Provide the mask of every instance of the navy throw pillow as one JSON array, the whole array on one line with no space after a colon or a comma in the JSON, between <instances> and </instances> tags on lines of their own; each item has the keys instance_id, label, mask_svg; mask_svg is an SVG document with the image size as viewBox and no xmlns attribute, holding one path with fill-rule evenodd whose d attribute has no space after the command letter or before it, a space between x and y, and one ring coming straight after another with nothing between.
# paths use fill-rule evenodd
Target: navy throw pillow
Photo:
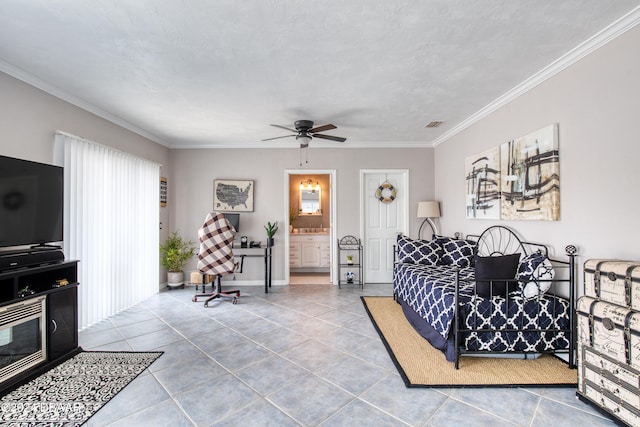
<instances>
[{"instance_id":1,"label":"navy throw pillow","mask_svg":"<svg viewBox=\"0 0 640 427\"><path fill-rule=\"evenodd\" d=\"M475 267L476 291L479 296L484 297L503 295L518 289L518 283L514 280L519 266L520 253L507 255L483 257L475 256ZM513 279L509 282L495 279Z\"/></svg>"},{"instance_id":2,"label":"navy throw pillow","mask_svg":"<svg viewBox=\"0 0 640 427\"><path fill-rule=\"evenodd\" d=\"M436 241L418 240L411 239L405 236L401 236L399 235L397 239L398 257L398 261L402 263L409 263L433 266L437 265L440 259L442 251L440 244Z\"/></svg>"},{"instance_id":3,"label":"navy throw pillow","mask_svg":"<svg viewBox=\"0 0 640 427\"><path fill-rule=\"evenodd\" d=\"M442 256L440 260L440 265L454 265L460 267L467 267L472 265L474 255L476 246L476 242L463 239L455 239L447 237L439 238L436 240L442 245Z\"/></svg>"}]
</instances>

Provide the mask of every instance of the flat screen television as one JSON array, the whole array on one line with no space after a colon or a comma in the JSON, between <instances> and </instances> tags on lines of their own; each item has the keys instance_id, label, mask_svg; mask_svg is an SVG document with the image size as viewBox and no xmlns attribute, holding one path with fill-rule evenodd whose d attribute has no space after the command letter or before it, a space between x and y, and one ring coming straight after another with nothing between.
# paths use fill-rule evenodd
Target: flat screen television
<instances>
[{"instance_id":1,"label":"flat screen television","mask_svg":"<svg viewBox=\"0 0 640 427\"><path fill-rule=\"evenodd\" d=\"M3 156L0 156L0 247L34 245L34 246L63 241L63 167L56 166Z\"/></svg>"},{"instance_id":2,"label":"flat screen television","mask_svg":"<svg viewBox=\"0 0 640 427\"><path fill-rule=\"evenodd\" d=\"M236 213L224 213L225 218L229 221L236 231L237 232L239 232L239 230L240 214Z\"/></svg>"}]
</instances>

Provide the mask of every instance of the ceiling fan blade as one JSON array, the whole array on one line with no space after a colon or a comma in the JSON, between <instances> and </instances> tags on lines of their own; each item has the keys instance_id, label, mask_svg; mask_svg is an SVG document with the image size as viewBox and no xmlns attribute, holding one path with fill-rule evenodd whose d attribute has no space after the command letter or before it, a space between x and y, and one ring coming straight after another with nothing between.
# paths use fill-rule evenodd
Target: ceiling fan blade
<instances>
[{"instance_id":1,"label":"ceiling fan blade","mask_svg":"<svg viewBox=\"0 0 640 427\"><path fill-rule=\"evenodd\" d=\"M283 136L276 137L264 139L260 140L262 141L266 141L278 139L291 137L295 137L297 135L287 135Z\"/></svg>"},{"instance_id":2,"label":"ceiling fan blade","mask_svg":"<svg viewBox=\"0 0 640 427\"><path fill-rule=\"evenodd\" d=\"M294 129L288 128L287 127L275 124L271 124L270 126L271 126L287 130L292 132L297 133L298 131Z\"/></svg>"},{"instance_id":3,"label":"ceiling fan blade","mask_svg":"<svg viewBox=\"0 0 640 427\"><path fill-rule=\"evenodd\" d=\"M325 139L338 142L345 142L346 140L346 138L345 138L334 136L319 134L313 134L313 138L318 138Z\"/></svg>"},{"instance_id":4,"label":"ceiling fan blade","mask_svg":"<svg viewBox=\"0 0 640 427\"><path fill-rule=\"evenodd\" d=\"M335 125L331 124L328 124L320 126L310 129L309 132L313 133L317 132L321 132L334 129L338 128Z\"/></svg>"}]
</instances>

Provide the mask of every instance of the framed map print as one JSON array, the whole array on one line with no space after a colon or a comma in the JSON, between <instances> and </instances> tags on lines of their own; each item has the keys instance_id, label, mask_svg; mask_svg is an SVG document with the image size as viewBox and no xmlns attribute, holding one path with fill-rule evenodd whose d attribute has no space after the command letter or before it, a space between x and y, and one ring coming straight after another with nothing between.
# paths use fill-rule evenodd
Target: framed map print
<instances>
[{"instance_id":1,"label":"framed map print","mask_svg":"<svg viewBox=\"0 0 640 427\"><path fill-rule=\"evenodd\" d=\"M254 180L214 180L214 211L225 212L251 212L255 209L253 207L254 197Z\"/></svg>"}]
</instances>

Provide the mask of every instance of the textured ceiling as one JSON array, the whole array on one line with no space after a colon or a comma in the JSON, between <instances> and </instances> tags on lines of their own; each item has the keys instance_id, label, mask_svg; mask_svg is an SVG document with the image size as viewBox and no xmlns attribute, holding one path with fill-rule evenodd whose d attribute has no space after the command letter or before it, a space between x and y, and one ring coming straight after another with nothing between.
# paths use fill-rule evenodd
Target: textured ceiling
<instances>
[{"instance_id":1,"label":"textured ceiling","mask_svg":"<svg viewBox=\"0 0 640 427\"><path fill-rule=\"evenodd\" d=\"M0 69L73 102L170 147L216 147L297 146L294 137L267 142L259 141L288 133L269 124L292 126L296 119L311 119L318 125L332 122L339 128L325 133L349 138L343 146L428 146L441 140L475 114L627 14L637 15L639 0L477 0L317 1L239 0L1 0L0 9ZM311 144L330 147L339 144L314 139ZM434 120L445 122L432 130L423 126Z\"/></svg>"}]
</instances>

